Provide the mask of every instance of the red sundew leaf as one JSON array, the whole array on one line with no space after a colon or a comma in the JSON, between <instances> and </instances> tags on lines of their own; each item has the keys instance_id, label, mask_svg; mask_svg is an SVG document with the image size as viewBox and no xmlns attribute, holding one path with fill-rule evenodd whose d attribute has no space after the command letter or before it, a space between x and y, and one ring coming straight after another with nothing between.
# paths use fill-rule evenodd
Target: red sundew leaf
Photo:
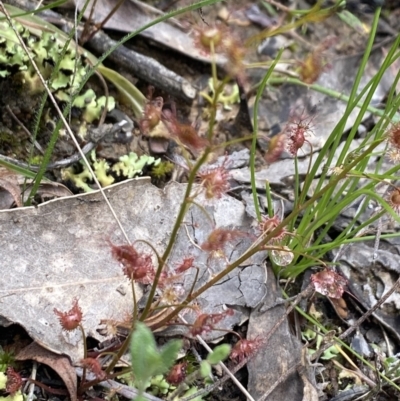
<instances>
[{"instance_id":1,"label":"red sundew leaf","mask_svg":"<svg viewBox=\"0 0 400 401\"><path fill-rule=\"evenodd\" d=\"M242 339L237 342L232 349L230 356L230 359L235 361L239 363L244 359L256 353L262 345L264 341L260 338L255 338L254 340Z\"/></svg>"},{"instance_id":2,"label":"red sundew leaf","mask_svg":"<svg viewBox=\"0 0 400 401\"><path fill-rule=\"evenodd\" d=\"M230 316L234 314L233 309L227 309L226 311L221 313L215 314L200 314L195 321L190 329L190 333L194 336L209 332L213 330L215 325L227 316Z\"/></svg>"},{"instance_id":3,"label":"red sundew leaf","mask_svg":"<svg viewBox=\"0 0 400 401\"><path fill-rule=\"evenodd\" d=\"M161 119L162 110L164 102L162 97L158 97L152 100L145 104L143 116L139 121L139 125L141 132L145 135L151 135L151 131L158 125Z\"/></svg>"},{"instance_id":4,"label":"red sundew leaf","mask_svg":"<svg viewBox=\"0 0 400 401\"><path fill-rule=\"evenodd\" d=\"M389 144L395 148L395 149L400 150L400 122L393 124L386 134Z\"/></svg>"},{"instance_id":5,"label":"red sundew leaf","mask_svg":"<svg viewBox=\"0 0 400 401\"><path fill-rule=\"evenodd\" d=\"M115 245L110 242L108 243L110 244L112 251L112 255L116 260L124 265L128 265L132 264L133 265L135 264L138 257L138 253L132 245Z\"/></svg>"},{"instance_id":6,"label":"red sundew leaf","mask_svg":"<svg viewBox=\"0 0 400 401\"><path fill-rule=\"evenodd\" d=\"M205 191L205 197L208 199L213 199L211 198L219 199L230 189L230 185L229 181L230 175L228 171L225 166L227 159L225 159L221 166L203 170L198 173L198 177L201 184Z\"/></svg>"},{"instance_id":7,"label":"red sundew leaf","mask_svg":"<svg viewBox=\"0 0 400 401\"><path fill-rule=\"evenodd\" d=\"M274 230L281 224L281 219L279 216L275 215L273 217L265 216L263 216L261 222L259 222L258 227L262 233L267 234L271 233ZM273 240L278 241L282 240L288 232L283 228L277 232L273 238Z\"/></svg>"},{"instance_id":8,"label":"red sundew leaf","mask_svg":"<svg viewBox=\"0 0 400 401\"><path fill-rule=\"evenodd\" d=\"M337 273L332 270L326 269L322 271L312 275L311 278L311 282L313 283L315 291L316 291L328 297L337 299L342 297L345 288L347 284L347 280Z\"/></svg>"},{"instance_id":9,"label":"red sundew leaf","mask_svg":"<svg viewBox=\"0 0 400 401\"><path fill-rule=\"evenodd\" d=\"M400 188L394 188L388 195L387 200L389 204L393 210L396 214L400 215Z\"/></svg>"},{"instance_id":10,"label":"red sundew leaf","mask_svg":"<svg viewBox=\"0 0 400 401\"><path fill-rule=\"evenodd\" d=\"M187 373L187 362L183 362L177 364L173 366L169 373L166 377L166 381L171 384L173 385L177 385L181 383L185 380Z\"/></svg>"},{"instance_id":11,"label":"red sundew leaf","mask_svg":"<svg viewBox=\"0 0 400 401\"><path fill-rule=\"evenodd\" d=\"M265 155L265 159L268 164L270 164L276 162L280 157L284 151L287 138L285 134L283 133L279 133L271 138L267 152Z\"/></svg>"},{"instance_id":12,"label":"red sundew leaf","mask_svg":"<svg viewBox=\"0 0 400 401\"><path fill-rule=\"evenodd\" d=\"M19 373L18 373L10 366L9 366L6 371L7 378L6 385L6 389L5 387L6 392L13 396L17 391L21 389L22 385L22 378Z\"/></svg>"},{"instance_id":13,"label":"red sundew leaf","mask_svg":"<svg viewBox=\"0 0 400 401\"><path fill-rule=\"evenodd\" d=\"M137 281L143 284L148 284L152 282L155 272L154 266L150 255L136 250L133 245L115 245L109 242L112 249L112 256L123 265L123 272L128 279Z\"/></svg>"},{"instance_id":14,"label":"red sundew leaf","mask_svg":"<svg viewBox=\"0 0 400 401\"><path fill-rule=\"evenodd\" d=\"M60 323L63 329L67 331L72 331L76 329L79 325L82 320L82 311L78 304L78 299L74 298L73 305L70 310L66 312L62 312L55 308L54 307L54 312L59 318Z\"/></svg>"},{"instance_id":15,"label":"red sundew leaf","mask_svg":"<svg viewBox=\"0 0 400 401\"><path fill-rule=\"evenodd\" d=\"M194 260L194 257L192 256L188 257L185 257L180 265L175 269L175 273L179 274L184 272L194 266L193 264Z\"/></svg>"},{"instance_id":16,"label":"red sundew leaf","mask_svg":"<svg viewBox=\"0 0 400 401\"><path fill-rule=\"evenodd\" d=\"M104 370L102 368L98 359L92 358L86 358L81 360L82 367L84 367L88 369L95 375L97 379L102 380L106 379L106 374Z\"/></svg>"},{"instance_id":17,"label":"red sundew leaf","mask_svg":"<svg viewBox=\"0 0 400 401\"><path fill-rule=\"evenodd\" d=\"M193 151L198 151L202 149L206 146L208 141L204 138L200 137L193 126L189 124L183 124L179 122L174 114L172 110L164 110L161 116L161 118L170 133L172 137L186 147Z\"/></svg>"},{"instance_id":18,"label":"red sundew leaf","mask_svg":"<svg viewBox=\"0 0 400 401\"><path fill-rule=\"evenodd\" d=\"M217 228L211 232L207 240L200 247L205 251L214 252L222 250L227 243L246 235L238 230L227 229L223 228Z\"/></svg>"}]
</instances>

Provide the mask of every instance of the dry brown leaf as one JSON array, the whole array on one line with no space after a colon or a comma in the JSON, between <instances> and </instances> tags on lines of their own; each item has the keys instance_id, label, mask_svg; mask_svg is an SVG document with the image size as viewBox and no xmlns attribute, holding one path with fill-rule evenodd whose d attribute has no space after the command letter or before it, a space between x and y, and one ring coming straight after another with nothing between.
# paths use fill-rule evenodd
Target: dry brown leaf
<instances>
[{"instance_id":1,"label":"dry brown leaf","mask_svg":"<svg viewBox=\"0 0 400 401\"><path fill-rule=\"evenodd\" d=\"M32 343L20 351L16 357L16 360L20 361L33 360L39 363L43 363L53 369L62 379L69 393L71 401L77 401L77 378L74 366L72 366L69 358L65 356L56 354L33 341Z\"/></svg>"},{"instance_id":2,"label":"dry brown leaf","mask_svg":"<svg viewBox=\"0 0 400 401\"><path fill-rule=\"evenodd\" d=\"M187 32L176 19L172 18L167 21L162 22L141 32L141 35L161 44L163 48L167 47L200 61L210 62L211 58L205 54L200 49L193 45L193 36L188 34ZM137 30L164 13L144 2L136 0L130 0L122 3L113 16L105 23L104 27L128 33ZM100 23L106 18L115 5L115 0L96 0L92 16L93 22ZM88 18L92 11L93 0L90 0L85 12L85 17ZM80 10L87 2L83 0L73 0ZM217 54L215 56L217 63L222 63L224 60L221 55Z\"/></svg>"},{"instance_id":3,"label":"dry brown leaf","mask_svg":"<svg viewBox=\"0 0 400 401\"><path fill-rule=\"evenodd\" d=\"M11 194L7 191L3 189L0 189L0 210L6 210L11 208L14 203L14 200Z\"/></svg>"},{"instance_id":4,"label":"dry brown leaf","mask_svg":"<svg viewBox=\"0 0 400 401\"><path fill-rule=\"evenodd\" d=\"M67 311L76 297L83 312L83 324L86 333L100 341L105 340L98 331L102 319L121 320L134 309L130 285L119 264L112 256L107 239L118 245L124 243L116 224L100 193L94 190L93 193L49 201L36 207L0 211L0 248L2 252L2 265L7 267L0 276L1 315L10 321L21 325L35 341L54 352L69 355L74 365L83 358L83 339L80 331L64 332L53 310ZM132 242L139 239L151 242L160 255L164 251L186 190L186 185L171 183L163 190L158 189L146 179L138 179L107 187L105 191ZM238 227L242 231L250 230L251 219L246 218L244 204L228 196L224 196L214 204L206 207L209 219L205 217L203 210L197 207L189 208L187 218L176 238L174 249L167 265L175 267L182 263L182 258L193 256L199 269L198 285L204 284L212 274L222 269L226 262L224 258L215 258L208 262L208 253L199 249L193 241L204 242L215 227ZM260 252L246 262L247 266L237 269L216 286L211 288L199 298L203 313L218 313L223 311L223 303L241 306L235 313L222 321L219 327L228 330L246 318L246 307L255 307L264 296L266 289L264 268L261 263L266 257ZM226 251L230 258L236 258L250 246L252 239L248 236L228 245ZM197 271L193 270L182 275L182 284L187 291L191 290ZM221 337L221 332L216 330L206 334L215 339Z\"/></svg>"},{"instance_id":5,"label":"dry brown leaf","mask_svg":"<svg viewBox=\"0 0 400 401\"><path fill-rule=\"evenodd\" d=\"M45 201L51 199L72 196L73 194L66 186L60 183L56 182L41 182L37 192L41 199ZM30 190L33 187L30 185L26 187L24 198L24 201L29 196Z\"/></svg>"},{"instance_id":6,"label":"dry brown leaf","mask_svg":"<svg viewBox=\"0 0 400 401\"><path fill-rule=\"evenodd\" d=\"M18 182L18 178L16 174L4 167L0 167L0 187L10 193L14 200L15 204L19 207L23 206L21 198L21 193L20 186Z\"/></svg>"}]
</instances>

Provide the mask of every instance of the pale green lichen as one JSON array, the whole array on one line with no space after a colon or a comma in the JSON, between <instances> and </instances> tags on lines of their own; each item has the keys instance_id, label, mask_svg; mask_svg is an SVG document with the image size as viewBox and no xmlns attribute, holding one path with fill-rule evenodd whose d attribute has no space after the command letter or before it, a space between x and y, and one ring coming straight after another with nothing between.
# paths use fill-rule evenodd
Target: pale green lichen
<instances>
[{"instance_id":1,"label":"pale green lichen","mask_svg":"<svg viewBox=\"0 0 400 401\"><path fill-rule=\"evenodd\" d=\"M58 62L63 52L63 43L58 39L56 34L43 31L40 37L31 34L28 29L14 21L16 28L23 38L43 77L58 100L68 102L79 87L88 70L84 63L84 56L77 53L75 47L71 46L65 52L56 72L54 72L54 67ZM27 55L19 44L17 37L6 21L1 21L0 26L0 77L5 78L11 76L18 78L27 90L32 94L43 92L44 88ZM96 98L94 90L90 89L75 100L73 106L82 109L82 118L89 123L99 119L106 102L106 97ZM113 97L108 97L107 108L109 112L116 106Z\"/></svg>"},{"instance_id":2,"label":"pale green lichen","mask_svg":"<svg viewBox=\"0 0 400 401\"><path fill-rule=\"evenodd\" d=\"M91 178L92 177L90 171L85 167L82 172L78 173L75 173L73 167L69 167L61 170L61 176L64 181L71 181L77 188L81 189L85 192L90 192L94 190L87 183Z\"/></svg>"},{"instance_id":3,"label":"pale green lichen","mask_svg":"<svg viewBox=\"0 0 400 401\"><path fill-rule=\"evenodd\" d=\"M95 93L93 89L89 89L84 93L74 99L73 106L78 108L83 109L82 117L85 122L91 123L95 120L98 119L106 103L106 97L104 96L97 98ZM56 96L59 100L68 101L69 95L64 92L60 91L56 93ZM107 104L107 110L110 111L115 108L115 99L109 96Z\"/></svg>"},{"instance_id":4,"label":"pale green lichen","mask_svg":"<svg viewBox=\"0 0 400 401\"><path fill-rule=\"evenodd\" d=\"M129 155L125 155L118 158L121 160L112 167L112 171L116 172L118 176L123 176L128 178L132 178L137 175L141 175L143 168L147 165L151 165L151 164L155 165L155 166L159 164L161 160L150 156L144 155L140 156L140 159L136 153L130 152Z\"/></svg>"},{"instance_id":5,"label":"pale green lichen","mask_svg":"<svg viewBox=\"0 0 400 401\"><path fill-rule=\"evenodd\" d=\"M96 158L93 162L93 168L95 172L96 176L102 187L105 187L111 185L115 180L113 176L107 175L107 173L110 169L110 165L104 159L96 160ZM91 153L94 155L94 152Z\"/></svg>"},{"instance_id":6,"label":"pale green lichen","mask_svg":"<svg viewBox=\"0 0 400 401\"><path fill-rule=\"evenodd\" d=\"M115 182L115 178L109 173L114 172L118 177L125 178L132 178L136 176L142 175L144 167L148 165L156 165L160 163L160 159L155 159L154 157L143 155L139 158L136 154L132 152L128 155L121 156L118 162L111 167L107 161L103 159L97 159L95 151L92 151L89 159L95 175L102 187L108 186ZM92 177L87 167L81 162L83 165L83 169L80 173L76 173L74 167L72 166L62 170L61 173L62 179L66 181L71 181L77 188L81 189L85 192L90 192L94 189L88 184L92 181Z\"/></svg>"}]
</instances>

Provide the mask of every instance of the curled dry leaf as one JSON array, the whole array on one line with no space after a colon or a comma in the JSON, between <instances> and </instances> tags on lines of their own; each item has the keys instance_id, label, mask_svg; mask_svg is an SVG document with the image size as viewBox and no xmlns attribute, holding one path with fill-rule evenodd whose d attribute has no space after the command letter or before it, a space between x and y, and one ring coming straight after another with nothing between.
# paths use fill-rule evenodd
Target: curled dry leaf
<instances>
[{"instance_id":1,"label":"curled dry leaf","mask_svg":"<svg viewBox=\"0 0 400 401\"><path fill-rule=\"evenodd\" d=\"M12 197L18 208L23 206L21 199L21 193L20 186L18 182L18 178L16 174L4 167L0 167L0 187L7 191Z\"/></svg>"},{"instance_id":2,"label":"curled dry leaf","mask_svg":"<svg viewBox=\"0 0 400 401\"><path fill-rule=\"evenodd\" d=\"M77 401L77 378L75 369L71 364L70 359L66 356L58 355L51 351L42 347L42 346L35 342L33 342L18 353L16 357L17 361L33 360L37 362L42 363L52 368L62 379L69 393L71 401Z\"/></svg>"},{"instance_id":3,"label":"curled dry leaf","mask_svg":"<svg viewBox=\"0 0 400 401\"><path fill-rule=\"evenodd\" d=\"M73 193L64 185L60 183L56 182L41 182L37 193L40 197L42 201L58 198L73 196ZM24 201L25 201L31 189L31 185L28 185L24 194Z\"/></svg>"}]
</instances>

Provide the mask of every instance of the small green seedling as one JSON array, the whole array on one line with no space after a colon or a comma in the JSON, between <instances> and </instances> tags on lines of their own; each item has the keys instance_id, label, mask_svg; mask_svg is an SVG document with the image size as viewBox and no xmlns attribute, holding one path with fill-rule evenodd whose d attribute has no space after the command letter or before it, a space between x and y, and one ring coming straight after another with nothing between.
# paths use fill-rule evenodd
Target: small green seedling
<instances>
[{"instance_id":1,"label":"small green seedling","mask_svg":"<svg viewBox=\"0 0 400 401\"><path fill-rule=\"evenodd\" d=\"M231 351L231 346L227 344L223 344L218 346L207 356L206 360L202 361L200 367L200 373L203 378L207 377L211 374L212 366L216 365L228 358Z\"/></svg>"},{"instance_id":2,"label":"small green seedling","mask_svg":"<svg viewBox=\"0 0 400 401\"><path fill-rule=\"evenodd\" d=\"M172 367L183 344L181 340L171 340L160 349L158 349L152 332L144 323L136 322L131 342L131 348L132 370L135 380L135 384L140 394L134 399L137 401L145 400L143 394L150 380L155 376L164 374Z\"/></svg>"}]
</instances>

